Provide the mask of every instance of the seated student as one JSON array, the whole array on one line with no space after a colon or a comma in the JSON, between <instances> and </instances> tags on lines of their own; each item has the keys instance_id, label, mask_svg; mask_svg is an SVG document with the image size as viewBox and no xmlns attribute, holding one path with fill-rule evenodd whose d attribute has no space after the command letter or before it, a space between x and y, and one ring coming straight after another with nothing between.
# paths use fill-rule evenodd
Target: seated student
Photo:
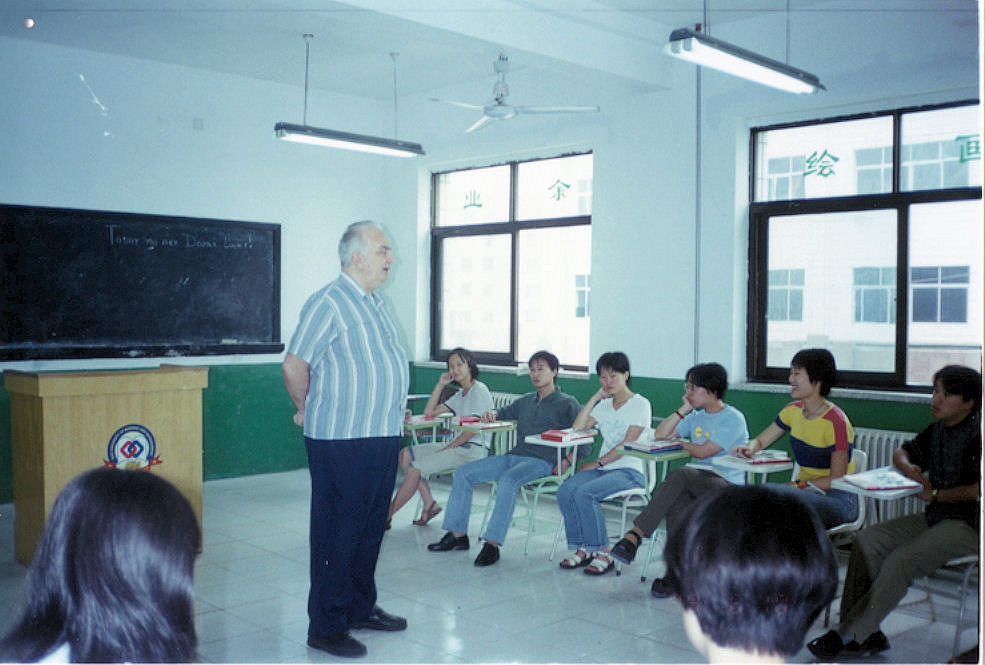
<instances>
[{"instance_id":1,"label":"seated student","mask_svg":"<svg viewBox=\"0 0 985 665\"><path fill-rule=\"evenodd\" d=\"M448 531L438 542L428 545L428 550L435 552L470 549L467 531L474 485L485 482L498 481L495 506L483 537L486 542L475 561L475 566L488 566L499 560L499 551L511 522L517 494L522 486L537 478L567 471L570 458L563 459L561 470L555 468L556 451L554 447L525 443L525 438L552 429L571 427L580 408L576 399L559 391L555 382L559 367L558 357L546 351L537 351L529 360L530 379L537 391L525 395L499 411L489 410L482 415L483 420L489 422L500 419L517 421L517 445L508 454L488 457L463 465L456 471L442 527ZM591 451L591 444L578 447L580 455Z\"/></svg>"},{"instance_id":2,"label":"seated student","mask_svg":"<svg viewBox=\"0 0 985 665\"><path fill-rule=\"evenodd\" d=\"M737 446L745 444L748 439L748 430L744 414L722 401L727 389L727 371L719 363L703 363L688 369L685 379L685 391L681 406L662 421L654 433L655 439L669 439L675 437L687 437L691 440L682 444L684 449L697 459L710 461ZM612 556L627 565L632 562L642 539L651 535L666 517L668 533L672 531L693 502L707 493L732 483L741 484L745 482L743 471L723 468L712 469L710 463L706 468L680 467L671 472L657 487L648 505L634 520L634 525L612 549ZM663 598L670 595L665 578L655 578L651 588L652 595Z\"/></svg>"},{"instance_id":3,"label":"seated student","mask_svg":"<svg viewBox=\"0 0 985 665\"><path fill-rule=\"evenodd\" d=\"M618 491L644 487L644 460L624 455L620 447L625 441L636 441L651 423L651 407L648 400L630 390L630 366L628 357L622 351L602 354L595 365L601 386L580 411L573 424L575 430L597 428L604 439L597 461L588 463L563 483L557 492L557 502L563 517L568 546L574 553L560 561L560 568L571 569L585 566L584 573L591 575L602 575L613 569L605 518L599 501Z\"/></svg>"},{"instance_id":4,"label":"seated student","mask_svg":"<svg viewBox=\"0 0 985 665\"><path fill-rule=\"evenodd\" d=\"M685 630L696 649L711 662L781 662L798 651L804 635L821 610L832 600L837 586L837 565L831 544L815 513L794 494L777 492L776 485L756 486L728 486L703 496L669 536L665 550L668 584L683 605Z\"/></svg>"},{"instance_id":5,"label":"seated student","mask_svg":"<svg viewBox=\"0 0 985 665\"><path fill-rule=\"evenodd\" d=\"M150 472L100 468L76 476L60 492L49 515L28 576L23 610L10 631L0 642L0 662L189 662L197 660L193 604L193 568L200 542L199 524L189 502L172 484Z\"/></svg>"},{"instance_id":6,"label":"seated student","mask_svg":"<svg viewBox=\"0 0 985 665\"><path fill-rule=\"evenodd\" d=\"M868 527L857 534L849 560L841 603L841 622L837 628L810 642L807 649L820 658L830 661L843 650L874 653L891 648L879 626L882 619L894 609L913 581L930 574L952 558L978 553L980 513L981 409L982 381L980 373L968 367L950 365L942 368L933 376L932 414L937 420L894 453L893 463L899 471L922 485L924 489L917 495L927 503L923 514L907 515Z\"/></svg>"},{"instance_id":7,"label":"seated student","mask_svg":"<svg viewBox=\"0 0 985 665\"><path fill-rule=\"evenodd\" d=\"M425 477L443 470L456 468L468 462L485 457L487 453L481 433L462 432L448 444L434 442L405 447L400 451L399 462L404 471L404 478L391 503L387 521L388 527L394 514L407 503L416 491L420 492L423 506L420 518L413 521L415 525L424 526L443 509L435 501ZM447 356L448 371L441 374L425 406L424 415L431 417L446 413L452 413L458 416L477 416L493 408L492 396L486 385L477 379L479 372L477 364L472 353L463 348L454 348ZM461 387L445 400L441 396L453 381Z\"/></svg>"},{"instance_id":8,"label":"seated student","mask_svg":"<svg viewBox=\"0 0 985 665\"><path fill-rule=\"evenodd\" d=\"M786 433L790 433L790 443L794 457L800 468L797 479L791 483L780 487L781 491L795 492L818 512L824 526L828 528L854 520L858 510L857 496L849 492L831 488L831 481L853 471L850 463L855 433L846 414L837 406L826 399L838 375L833 355L826 349L815 348L802 350L796 353L791 361L789 380L793 401L787 404L767 428L745 446L739 446L733 452L737 455L748 457L766 448Z\"/></svg>"}]
</instances>

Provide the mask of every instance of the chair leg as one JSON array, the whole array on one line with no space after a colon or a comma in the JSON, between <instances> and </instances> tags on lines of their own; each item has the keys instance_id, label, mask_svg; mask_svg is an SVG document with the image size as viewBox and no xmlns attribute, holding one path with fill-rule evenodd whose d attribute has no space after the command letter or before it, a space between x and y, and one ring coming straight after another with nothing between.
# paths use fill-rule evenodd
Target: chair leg
<instances>
[{"instance_id":1,"label":"chair leg","mask_svg":"<svg viewBox=\"0 0 985 665\"><path fill-rule=\"evenodd\" d=\"M529 519L528 530L524 550L524 554L527 555L529 550L529 544L534 528L534 524L540 495L540 491L535 491L532 509L529 515Z\"/></svg>"},{"instance_id":2,"label":"chair leg","mask_svg":"<svg viewBox=\"0 0 985 665\"><path fill-rule=\"evenodd\" d=\"M651 535L646 558L641 576L641 582L645 582L647 576L648 568L651 562L655 544L658 538L659 530L655 530Z\"/></svg>"},{"instance_id":3,"label":"chair leg","mask_svg":"<svg viewBox=\"0 0 985 665\"><path fill-rule=\"evenodd\" d=\"M959 608L957 622L956 622L954 639L952 649L952 657L956 657L959 653L960 637L965 619L967 595L969 582L972 571L978 567L979 563L975 561L968 564L963 577L959 600ZM978 623L976 620L976 628Z\"/></svg>"},{"instance_id":4,"label":"chair leg","mask_svg":"<svg viewBox=\"0 0 985 665\"><path fill-rule=\"evenodd\" d=\"M557 549L560 538L561 531L564 523L563 517L560 517L558 525L556 529L552 547L549 557L549 561L553 561L553 557Z\"/></svg>"},{"instance_id":5,"label":"chair leg","mask_svg":"<svg viewBox=\"0 0 985 665\"><path fill-rule=\"evenodd\" d=\"M493 480L490 484L490 488L489 497L486 504L480 528L478 533L480 534L484 533L488 519L490 510L494 503L497 490L497 482Z\"/></svg>"}]
</instances>

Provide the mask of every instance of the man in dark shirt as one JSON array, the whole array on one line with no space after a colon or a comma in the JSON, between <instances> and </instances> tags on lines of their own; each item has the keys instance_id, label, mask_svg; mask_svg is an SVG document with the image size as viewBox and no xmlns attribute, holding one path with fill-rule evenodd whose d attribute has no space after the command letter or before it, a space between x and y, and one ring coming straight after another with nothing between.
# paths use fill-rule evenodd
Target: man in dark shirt
<instances>
[{"instance_id":1,"label":"man in dark shirt","mask_svg":"<svg viewBox=\"0 0 985 665\"><path fill-rule=\"evenodd\" d=\"M914 514L877 524L858 533L851 553L842 596L840 626L807 644L810 652L824 660L830 660L843 650L878 652L889 648L888 640L879 628L880 621L895 608L913 581L931 573L953 558L978 553L980 504L981 412L982 381L979 372L966 367L949 365L935 373L931 409L936 421L894 453L893 463L900 472L921 484L923 488L917 496L928 502L924 514Z\"/></svg>"}]
</instances>

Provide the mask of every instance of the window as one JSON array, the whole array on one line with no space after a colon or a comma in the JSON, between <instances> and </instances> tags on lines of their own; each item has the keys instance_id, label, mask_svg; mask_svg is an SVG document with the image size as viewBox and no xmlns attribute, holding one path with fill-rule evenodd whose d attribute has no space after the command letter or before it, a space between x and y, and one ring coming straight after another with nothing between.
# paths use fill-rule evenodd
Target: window
<instances>
[{"instance_id":1,"label":"window","mask_svg":"<svg viewBox=\"0 0 985 665\"><path fill-rule=\"evenodd\" d=\"M803 321L803 303L804 269L770 269L769 275L768 312L767 317L769 321Z\"/></svg>"},{"instance_id":2,"label":"window","mask_svg":"<svg viewBox=\"0 0 985 665\"><path fill-rule=\"evenodd\" d=\"M750 222L750 266L748 312L748 376L754 380L785 380L790 357L801 348L818 345L834 352L843 386L914 389L929 385L932 373L948 362L979 367L982 353L982 205L981 104L965 102L946 106L889 111L858 118L843 118L753 129ZM803 155L803 188L785 190L775 183L781 161ZM796 282L793 271L802 270Z\"/></svg>"},{"instance_id":3,"label":"window","mask_svg":"<svg viewBox=\"0 0 985 665\"><path fill-rule=\"evenodd\" d=\"M912 309L911 319L914 323L927 322L966 323L969 279L970 271L969 266L936 266L932 267L911 267Z\"/></svg>"},{"instance_id":4,"label":"window","mask_svg":"<svg viewBox=\"0 0 985 665\"><path fill-rule=\"evenodd\" d=\"M896 282L895 267L853 267L853 277L855 322L884 323L895 323L895 292Z\"/></svg>"},{"instance_id":5,"label":"window","mask_svg":"<svg viewBox=\"0 0 985 665\"><path fill-rule=\"evenodd\" d=\"M593 156L589 153L433 174L432 179L432 359L443 359L449 350L457 346L469 348L482 363L511 365L522 363L537 350L544 348L556 354L566 368L588 368L590 310L591 222Z\"/></svg>"}]
</instances>

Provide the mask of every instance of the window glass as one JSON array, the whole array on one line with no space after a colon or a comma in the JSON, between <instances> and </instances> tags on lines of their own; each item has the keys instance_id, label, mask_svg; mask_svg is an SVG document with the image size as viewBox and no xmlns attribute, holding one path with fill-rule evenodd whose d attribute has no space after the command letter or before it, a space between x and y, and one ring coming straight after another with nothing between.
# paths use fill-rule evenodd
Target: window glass
<instances>
[{"instance_id":1,"label":"window glass","mask_svg":"<svg viewBox=\"0 0 985 665\"><path fill-rule=\"evenodd\" d=\"M757 132L755 186L755 201L766 201L841 196L886 192L891 190L892 117L886 116L763 131Z\"/></svg>"},{"instance_id":2,"label":"window glass","mask_svg":"<svg viewBox=\"0 0 985 665\"><path fill-rule=\"evenodd\" d=\"M770 217L768 231L768 266L771 283L775 272L778 278L784 273L801 276L796 311L800 318L767 318L767 364L771 367L786 367L796 351L806 347L825 347L833 352L839 369L865 371L893 371L895 364L895 326L890 318L895 306L896 210L877 210ZM769 288L769 312L774 312L774 287L772 283Z\"/></svg>"},{"instance_id":3,"label":"window glass","mask_svg":"<svg viewBox=\"0 0 985 665\"><path fill-rule=\"evenodd\" d=\"M475 352L483 351L501 353L508 353L510 349L510 312L511 236L505 235L457 237L444 239L441 254L441 335L440 348L448 349L460 346Z\"/></svg>"},{"instance_id":4,"label":"window glass","mask_svg":"<svg viewBox=\"0 0 985 665\"><path fill-rule=\"evenodd\" d=\"M561 158L538 160L518 164L517 187L517 220L550 219L591 215L593 157L592 153Z\"/></svg>"},{"instance_id":5,"label":"window glass","mask_svg":"<svg viewBox=\"0 0 985 665\"><path fill-rule=\"evenodd\" d=\"M910 309L907 356L907 382L916 385L929 385L934 372L945 364L954 363L980 367L983 335L982 319L983 283L982 257L983 235L983 211L981 199L973 200L915 204L909 207L909 270Z\"/></svg>"},{"instance_id":6,"label":"window glass","mask_svg":"<svg viewBox=\"0 0 985 665\"><path fill-rule=\"evenodd\" d=\"M591 264L591 227L587 225L525 230L519 233L517 314L519 319L517 353L519 358L527 358L539 349L547 349L557 355L563 364L588 364L590 316L578 316L580 294L588 295L586 290L577 286L579 276L584 276Z\"/></svg>"},{"instance_id":7,"label":"window glass","mask_svg":"<svg viewBox=\"0 0 985 665\"><path fill-rule=\"evenodd\" d=\"M978 104L903 114L901 122L901 191L910 191L978 186L982 186L982 106Z\"/></svg>"},{"instance_id":8,"label":"window glass","mask_svg":"<svg viewBox=\"0 0 985 665\"><path fill-rule=\"evenodd\" d=\"M501 165L492 167L474 169L438 174L435 179L436 194L435 199L435 225L440 226L450 226L465 225L508 221L509 217L510 183L510 169L508 165Z\"/></svg>"}]
</instances>

